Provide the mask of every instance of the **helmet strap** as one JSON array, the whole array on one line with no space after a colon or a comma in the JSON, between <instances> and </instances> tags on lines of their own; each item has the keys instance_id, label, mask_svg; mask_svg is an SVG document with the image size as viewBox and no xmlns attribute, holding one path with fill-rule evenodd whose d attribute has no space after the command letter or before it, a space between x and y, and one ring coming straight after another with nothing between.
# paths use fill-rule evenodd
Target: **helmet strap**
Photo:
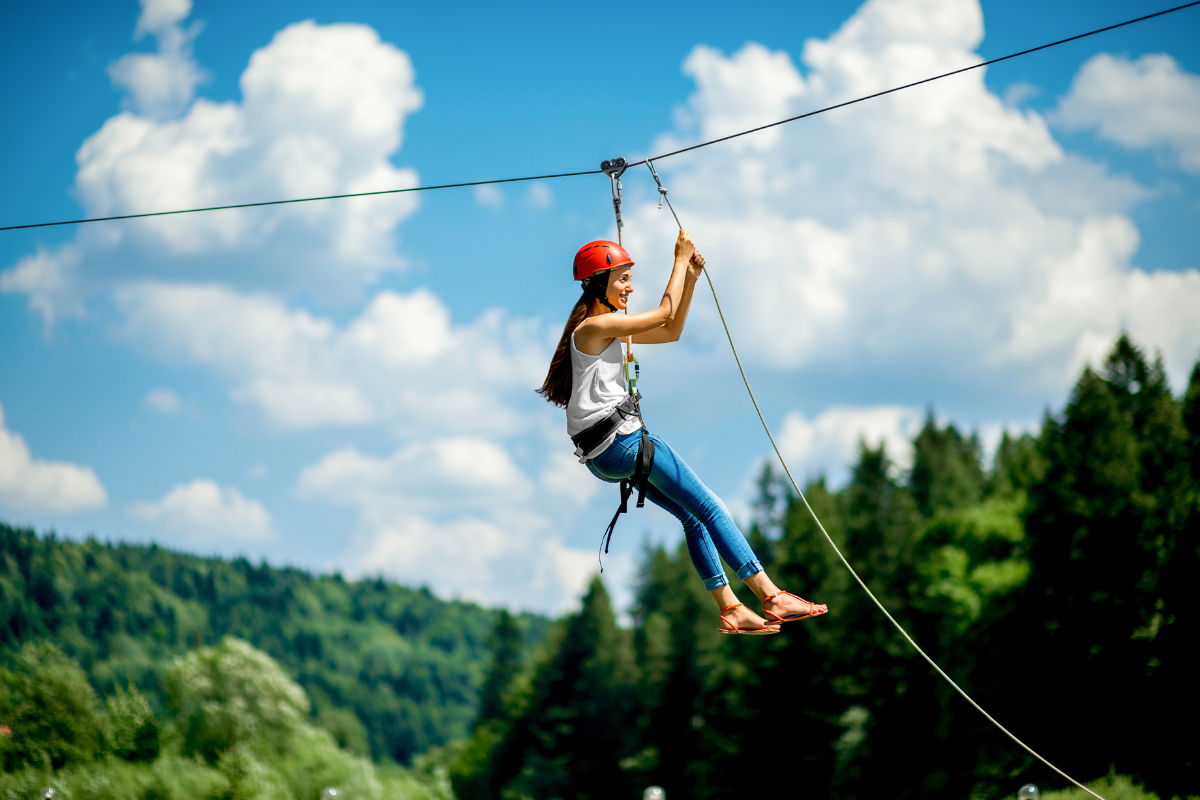
<instances>
[{"instance_id":1,"label":"helmet strap","mask_svg":"<svg viewBox=\"0 0 1200 800\"><path fill-rule=\"evenodd\" d=\"M594 273L584 280L582 285L584 293L600 302L614 312L619 311L607 298L607 286L611 270L605 270Z\"/></svg>"}]
</instances>

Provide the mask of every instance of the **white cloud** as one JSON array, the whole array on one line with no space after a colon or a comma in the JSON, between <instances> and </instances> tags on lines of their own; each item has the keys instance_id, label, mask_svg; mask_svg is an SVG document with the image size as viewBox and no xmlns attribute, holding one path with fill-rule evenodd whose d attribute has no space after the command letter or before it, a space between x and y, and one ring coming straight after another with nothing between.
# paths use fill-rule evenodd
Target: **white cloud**
<instances>
[{"instance_id":1,"label":"white cloud","mask_svg":"<svg viewBox=\"0 0 1200 800\"><path fill-rule=\"evenodd\" d=\"M3 407L0 407L0 505L21 512L66 514L102 508L107 504L106 492L91 468L68 463L33 459L23 437L5 428Z\"/></svg>"},{"instance_id":2,"label":"white cloud","mask_svg":"<svg viewBox=\"0 0 1200 800\"><path fill-rule=\"evenodd\" d=\"M924 417L920 409L889 405L862 408L838 406L827 409L811 421L798 412L789 413L785 418L779 436L780 449L798 481L824 474L832 485L839 486L847 479L849 467L856 462L859 441L875 448L884 443L888 456L902 469L910 465L912 451L911 440L918 433Z\"/></svg>"},{"instance_id":3,"label":"white cloud","mask_svg":"<svg viewBox=\"0 0 1200 800\"><path fill-rule=\"evenodd\" d=\"M127 106L141 115L163 119L173 117L188 106L198 85L207 77L192 58L192 42L202 29L198 22L185 31L180 24L191 12L191 0L141 0L142 11L133 38L140 39L149 33L156 38L158 49L156 53L130 53L113 62L108 69L112 83L130 92Z\"/></svg>"},{"instance_id":4,"label":"white cloud","mask_svg":"<svg viewBox=\"0 0 1200 800\"><path fill-rule=\"evenodd\" d=\"M73 284L73 273L80 259L79 249L71 246L64 247L52 252L39 246L35 254L22 258L13 269L0 274L0 291L7 293L22 293L28 295L30 308L41 316L47 329L51 328L57 320L66 317L83 317L83 305Z\"/></svg>"},{"instance_id":5,"label":"white cloud","mask_svg":"<svg viewBox=\"0 0 1200 800\"><path fill-rule=\"evenodd\" d=\"M489 208L498 209L504 204L504 194L500 188L491 184L486 184L474 187L474 197L476 202Z\"/></svg>"},{"instance_id":6,"label":"white cloud","mask_svg":"<svg viewBox=\"0 0 1200 800\"><path fill-rule=\"evenodd\" d=\"M243 202L260 198L286 198L416 186L416 173L393 168L387 159L400 147L404 119L423 105L423 93L414 85L415 71L407 54L382 41L370 27L348 24L320 26L310 21L293 24L277 33L270 44L254 53L241 79L242 104L197 100L181 120L162 123L125 113L112 118L80 147L77 188L90 214L103 215ZM224 249L257 242L291 223L293 229L331 228L331 254L346 268L377 270L397 266L391 242L391 229L415 209L414 197L402 196L276 207L272 210L220 212L193 217L143 220L136 227L143 235L184 253Z\"/></svg>"},{"instance_id":7,"label":"white cloud","mask_svg":"<svg viewBox=\"0 0 1200 800\"><path fill-rule=\"evenodd\" d=\"M183 401L176 392L170 389L161 388L149 391L143 400L145 406L164 415L173 415L179 413L183 408Z\"/></svg>"},{"instance_id":8,"label":"white cloud","mask_svg":"<svg viewBox=\"0 0 1200 800\"><path fill-rule=\"evenodd\" d=\"M253 55L241 78L242 102L217 103L201 98L190 102L180 117L163 118L142 112L141 104L173 103L190 97L159 55L139 54L114 66L114 73L133 81L137 112L125 111L109 119L77 151L76 191L89 217L413 187L419 180L414 170L393 168L390 160L400 149L405 119L424 104L410 58L367 26L352 24L321 25L308 21L287 26ZM402 269L405 263L396 250L395 228L418 207L415 194L374 197L143 219L119 226L83 230L73 245L32 256L1 276L3 290L24 292L47 321L79 310L79 291L102 291L131 280L163 277L219 279L240 285L306 290L327 298L353 298L382 272ZM181 44L171 59L185 58L188 36L179 32L178 19L185 3L146 3L140 29Z\"/></svg>"},{"instance_id":9,"label":"white cloud","mask_svg":"<svg viewBox=\"0 0 1200 800\"><path fill-rule=\"evenodd\" d=\"M588 500L594 491L584 490L564 472L597 483L579 464L571 462L548 468L538 483L530 479L497 441L478 437L447 437L410 442L386 457L367 455L352 446L333 452L303 471L296 485L301 498L322 500L356 509L359 519L355 541L342 558L351 573L385 572L407 582L429 585L441 593L524 608L559 610L581 591L597 566L594 553L566 546L557 530L568 509Z\"/></svg>"},{"instance_id":10,"label":"white cloud","mask_svg":"<svg viewBox=\"0 0 1200 800\"><path fill-rule=\"evenodd\" d=\"M1126 212L1146 190L1062 150L1041 115L1012 108L987 89L982 69L659 163L679 214L704 251L741 347L749 357L779 369L809 367L938 372L960 382L1002 384L1011 392L1036 397L1064 390L1085 358L1125 328L1142 344L1162 348L1174 380L1182 381L1200 345L1200 329L1187 309L1200 307L1200 272L1147 271L1133 267L1138 235ZM684 63L697 88L677 117L677 129L654 143L658 152L845 100L976 62L983 29L977 0L869 0L832 37L805 43L799 69L788 56L750 44L730 56L698 46ZM669 252L674 220L648 203L630 209L626 235L631 251ZM700 322L716 322L702 305Z\"/></svg>"},{"instance_id":11,"label":"white cloud","mask_svg":"<svg viewBox=\"0 0 1200 800\"><path fill-rule=\"evenodd\" d=\"M125 335L164 357L211 367L233 381L232 398L257 409L278 426L297 428L385 422L401 433L432 429L449 432L516 431L526 424L521 415L503 401L506 396L531 394L548 360L540 339L531 337L532 323L508 320L500 312L487 312L469 326L454 325L443 302L424 289L405 294L387 291L376 295L357 318L340 328L330 321L264 296L241 294L225 287L144 283L122 288L116 297L126 319Z\"/></svg>"},{"instance_id":12,"label":"white cloud","mask_svg":"<svg viewBox=\"0 0 1200 800\"><path fill-rule=\"evenodd\" d=\"M547 208L553 204L554 196L552 189L544 182L535 182L530 186L528 194L528 200L531 206L538 209L542 209Z\"/></svg>"},{"instance_id":13,"label":"white cloud","mask_svg":"<svg viewBox=\"0 0 1200 800\"><path fill-rule=\"evenodd\" d=\"M220 486L211 480L196 479L188 483L177 485L157 501L138 502L127 511L131 517L169 531L181 534L196 542L236 541L247 542L269 541L277 538L269 513L258 501L244 497L236 488Z\"/></svg>"},{"instance_id":14,"label":"white cloud","mask_svg":"<svg viewBox=\"0 0 1200 800\"><path fill-rule=\"evenodd\" d=\"M139 39L148 34L160 36L176 28L192 11L192 0L140 0L141 10L135 31L134 38Z\"/></svg>"},{"instance_id":15,"label":"white cloud","mask_svg":"<svg viewBox=\"0 0 1200 800\"><path fill-rule=\"evenodd\" d=\"M1174 152L1182 167L1193 172L1200 172L1200 76L1182 70L1174 59L1166 54L1148 54L1132 61L1126 57L1100 53L1085 63L1073 81L1069 94L1060 100L1057 118L1070 129L1096 127L1101 136L1130 148L1168 147Z\"/></svg>"},{"instance_id":16,"label":"white cloud","mask_svg":"<svg viewBox=\"0 0 1200 800\"><path fill-rule=\"evenodd\" d=\"M529 501L533 485L520 471L504 449L494 442L476 437L453 437L409 444L385 459L366 456L351 447L332 453L302 472L298 485L300 495L322 497L356 505L400 503L408 510L426 513L437 512L443 501L436 493L449 487L461 493L461 502L473 508L486 509L500 503Z\"/></svg>"}]
</instances>

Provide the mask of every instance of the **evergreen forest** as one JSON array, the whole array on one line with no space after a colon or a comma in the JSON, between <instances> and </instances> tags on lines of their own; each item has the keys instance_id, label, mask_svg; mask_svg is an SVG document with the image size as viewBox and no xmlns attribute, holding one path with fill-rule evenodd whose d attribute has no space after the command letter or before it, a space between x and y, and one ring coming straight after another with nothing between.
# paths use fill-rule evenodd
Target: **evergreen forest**
<instances>
[{"instance_id":1,"label":"evergreen forest","mask_svg":"<svg viewBox=\"0 0 1200 800\"><path fill-rule=\"evenodd\" d=\"M890 627L838 561L789 485L768 465L761 473L748 537L777 584L830 607L830 613L765 637L720 636L716 611L682 548L646 547L629 625L620 625L602 580L593 579L577 611L556 621L440 600L425 590L177 553L157 547L74 542L0 525L0 796L33 799L45 784L58 786L66 800L318 800L323 787L336 786L351 800L456 797L460 800L605 800L640 797L644 786L661 785L672 800L732 797L760 788L838 799L1011 797L1024 782L1063 791L1068 784L1006 738L941 680ZM1184 647L1200 633L1199 605L1186 588L1200 569L1200 361L1181 397L1172 394L1163 367L1122 336L1098 370L1084 369L1063 409L1048 410L1037 433L1005 437L986 461L979 439L930 413L913 443L911 467L900 470L883 447L861 445L847 485L834 489L818 476L804 492L831 535L892 614L965 691L1032 747L1112 800L1151 800L1200 795L1195 728L1200 698ZM1046 800L1083 800L1082 791L1044 793Z\"/></svg>"},{"instance_id":2,"label":"evergreen forest","mask_svg":"<svg viewBox=\"0 0 1200 800\"><path fill-rule=\"evenodd\" d=\"M990 464L984 463L979 440L930 415L915 440L911 468L900 473L882 448L861 447L848 484L833 492L818 478L804 492L829 532L885 606L954 680L1013 732L1068 773L1126 798L1200 796L1197 726L1200 695L1185 649L1200 636L1197 602L1189 587L1200 571L1200 362L1182 398L1172 396L1161 360L1150 361L1127 337L1119 339L1099 371L1084 370L1062 411L1046 414L1038 435L1004 436ZM829 615L784 626L779 636L719 636L715 606L696 578L685 549L650 548L644 556L631 630L618 627L603 583L594 580L578 612L555 624L539 657L518 667L519 629L498 630L495 656L473 735L447 759L459 800L635 798L644 786L661 785L669 798L730 798L761 787L790 786L795 794L850 800L1013 797L1023 783L1063 789L1069 785L1002 735L931 670L884 620L832 553L800 501L769 467L762 472L750 541L778 585L830 606Z\"/></svg>"}]
</instances>

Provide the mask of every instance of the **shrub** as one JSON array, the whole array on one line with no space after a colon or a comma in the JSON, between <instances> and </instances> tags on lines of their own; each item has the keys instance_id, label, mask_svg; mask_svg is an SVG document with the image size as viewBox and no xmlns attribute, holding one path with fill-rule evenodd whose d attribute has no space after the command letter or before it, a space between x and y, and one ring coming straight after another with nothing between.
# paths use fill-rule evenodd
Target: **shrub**
<instances>
[{"instance_id":1,"label":"shrub","mask_svg":"<svg viewBox=\"0 0 1200 800\"><path fill-rule=\"evenodd\" d=\"M224 752L243 742L285 742L303 723L310 705L304 691L286 676L270 656L235 638L227 637L216 646L197 649L173 662L167 673L168 696L177 713L185 755L198 754L211 764Z\"/></svg>"},{"instance_id":2,"label":"shrub","mask_svg":"<svg viewBox=\"0 0 1200 800\"><path fill-rule=\"evenodd\" d=\"M1108 800L1159 800L1158 795L1137 784L1128 776L1111 773L1108 776L1089 782L1087 786ZM1064 790L1043 792L1041 796L1042 800L1095 800L1090 795L1075 786ZM1196 800L1189 796L1188 800Z\"/></svg>"},{"instance_id":3,"label":"shrub","mask_svg":"<svg viewBox=\"0 0 1200 800\"><path fill-rule=\"evenodd\" d=\"M102 742L101 719L96 696L82 669L53 645L46 643L28 643L18 652L14 671L0 673L0 721L10 729L11 737L0 737L4 770L11 771L28 765L58 769L69 764L91 761L98 755Z\"/></svg>"},{"instance_id":4,"label":"shrub","mask_svg":"<svg viewBox=\"0 0 1200 800\"><path fill-rule=\"evenodd\" d=\"M160 729L146 697L135 686L124 689L119 688L106 702L107 737L110 752L118 758L132 762L152 762L158 757L160 749Z\"/></svg>"},{"instance_id":5,"label":"shrub","mask_svg":"<svg viewBox=\"0 0 1200 800\"><path fill-rule=\"evenodd\" d=\"M41 800L43 787L54 786L62 800L207 800L229 796L229 782L219 771L194 760L165 754L152 764L136 764L113 758L69 766L53 774L43 768L29 767L10 773L0 773L0 799L5 800Z\"/></svg>"}]
</instances>

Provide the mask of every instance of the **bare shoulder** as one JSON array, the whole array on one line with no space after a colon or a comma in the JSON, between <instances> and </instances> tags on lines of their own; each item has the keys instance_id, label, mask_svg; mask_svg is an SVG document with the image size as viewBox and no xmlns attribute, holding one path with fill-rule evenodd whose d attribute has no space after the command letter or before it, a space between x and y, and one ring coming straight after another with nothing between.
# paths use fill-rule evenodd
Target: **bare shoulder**
<instances>
[{"instance_id":1,"label":"bare shoulder","mask_svg":"<svg viewBox=\"0 0 1200 800\"><path fill-rule=\"evenodd\" d=\"M577 349L586 354L595 356L601 354L609 345L614 337L609 335L593 322L594 318L588 317L575 330L573 334L574 342Z\"/></svg>"}]
</instances>

